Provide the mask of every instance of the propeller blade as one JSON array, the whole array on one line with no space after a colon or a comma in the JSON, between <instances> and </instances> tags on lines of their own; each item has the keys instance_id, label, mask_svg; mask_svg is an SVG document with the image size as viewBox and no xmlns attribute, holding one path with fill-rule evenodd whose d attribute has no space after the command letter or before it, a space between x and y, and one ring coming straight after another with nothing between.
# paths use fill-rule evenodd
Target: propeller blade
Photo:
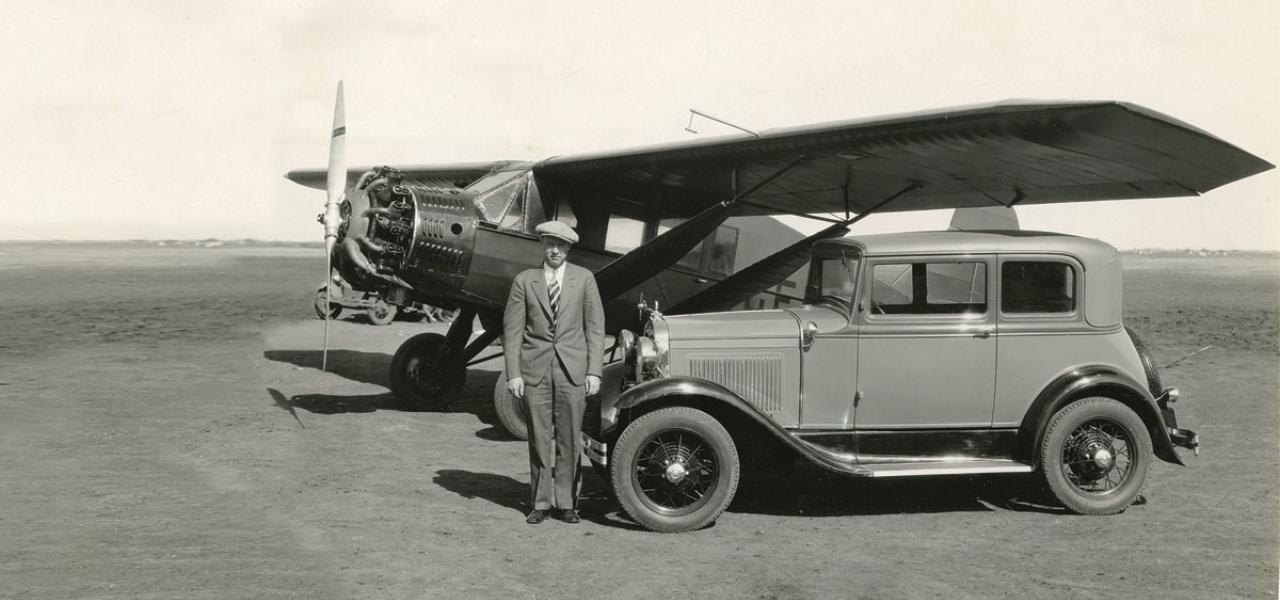
<instances>
[{"instance_id":1,"label":"propeller blade","mask_svg":"<svg viewBox=\"0 0 1280 600\"><path fill-rule=\"evenodd\" d=\"M326 252L326 305L324 324L324 336L322 356L322 371L327 371L327 355L332 285L332 256L336 243L341 219L339 208L345 190L346 178L346 167L345 144L346 138L343 84L341 80L338 83L327 171L326 188L327 195L323 221Z\"/></svg>"}]
</instances>

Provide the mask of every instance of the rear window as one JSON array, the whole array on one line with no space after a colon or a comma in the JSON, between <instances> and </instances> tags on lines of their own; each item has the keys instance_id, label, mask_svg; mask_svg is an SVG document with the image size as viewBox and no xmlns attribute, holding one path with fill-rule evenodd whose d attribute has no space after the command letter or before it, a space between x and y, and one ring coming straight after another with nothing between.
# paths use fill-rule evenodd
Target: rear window
<instances>
[{"instance_id":1,"label":"rear window","mask_svg":"<svg viewBox=\"0 0 1280 600\"><path fill-rule=\"evenodd\" d=\"M1001 310L1005 313L1017 314L1034 313L1071 313L1076 307L1074 269L1068 264L1056 262L1032 261L1010 261L1004 263L1001 269Z\"/></svg>"}]
</instances>

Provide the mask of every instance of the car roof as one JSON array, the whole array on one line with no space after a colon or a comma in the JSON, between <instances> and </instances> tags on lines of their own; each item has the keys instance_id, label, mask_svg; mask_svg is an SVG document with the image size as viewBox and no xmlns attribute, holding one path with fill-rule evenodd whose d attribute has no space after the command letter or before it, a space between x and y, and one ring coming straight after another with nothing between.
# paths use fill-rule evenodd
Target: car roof
<instances>
[{"instance_id":1,"label":"car roof","mask_svg":"<svg viewBox=\"0 0 1280 600\"><path fill-rule=\"evenodd\" d=\"M890 255L924 253L968 254L973 253L1065 253L1077 256L1089 263L1090 259L1111 261L1117 253L1114 247L1099 240L1059 233L1021 230L992 230L988 231L930 231L866 235L852 235L841 238L818 241L813 250L819 252L853 248L866 255Z\"/></svg>"}]
</instances>

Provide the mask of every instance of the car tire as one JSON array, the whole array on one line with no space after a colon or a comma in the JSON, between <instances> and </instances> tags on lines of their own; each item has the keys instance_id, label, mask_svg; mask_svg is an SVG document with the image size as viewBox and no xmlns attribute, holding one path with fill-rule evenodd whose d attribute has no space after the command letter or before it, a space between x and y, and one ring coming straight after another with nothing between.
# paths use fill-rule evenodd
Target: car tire
<instances>
[{"instance_id":1,"label":"car tire","mask_svg":"<svg viewBox=\"0 0 1280 600\"><path fill-rule=\"evenodd\" d=\"M329 310L328 318L332 319L336 319L342 311L342 305L329 301L326 287L320 287L317 291L314 307L317 317L321 319L326 319L324 306L328 304Z\"/></svg>"},{"instance_id":2,"label":"car tire","mask_svg":"<svg viewBox=\"0 0 1280 600\"><path fill-rule=\"evenodd\" d=\"M400 346L393 357L390 369L391 389L402 405L409 410L424 411L438 410L456 398L465 385L466 375L465 367L449 374L434 367L435 359L446 342L445 336L438 333L422 333L412 337Z\"/></svg>"},{"instance_id":3,"label":"car tire","mask_svg":"<svg viewBox=\"0 0 1280 600\"><path fill-rule=\"evenodd\" d=\"M498 378L494 385L493 399L495 411L502 427L511 435L520 440L528 440L528 429L521 398L517 398L509 392L505 370L499 372Z\"/></svg>"},{"instance_id":4,"label":"car tire","mask_svg":"<svg viewBox=\"0 0 1280 600\"><path fill-rule=\"evenodd\" d=\"M1149 432L1141 419L1133 410L1116 400L1104 397L1090 397L1069 404L1052 416L1040 446L1040 470L1051 492L1071 512L1089 515L1107 515L1121 512L1137 499L1145 485L1153 454Z\"/></svg>"},{"instance_id":5,"label":"car tire","mask_svg":"<svg viewBox=\"0 0 1280 600\"><path fill-rule=\"evenodd\" d=\"M1125 330L1132 342L1138 354L1144 370L1147 386L1153 397L1159 397L1164 391L1158 368L1144 343L1135 331L1126 326Z\"/></svg>"},{"instance_id":6,"label":"car tire","mask_svg":"<svg viewBox=\"0 0 1280 600\"><path fill-rule=\"evenodd\" d=\"M367 316L372 325L383 326L391 324L396 317L398 310L396 306L390 304L380 298L373 301L366 311Z\"/></svg>"},{"instance_id":7,"label":"car tire","mask_svg":"<svg viewBox=\"0 0 1280 600\"><path fill-rule=\"evenodd\" d=\"M728 431L710 414L688 407L677 406L658 410L640 417L627 426L616 442L609 465L611 486L619 503L629 516L647 529L665 533L676 533L700 529L714 522L731 503L739 483L740 469L737 449Z\"/></svg>"}]
</instances>

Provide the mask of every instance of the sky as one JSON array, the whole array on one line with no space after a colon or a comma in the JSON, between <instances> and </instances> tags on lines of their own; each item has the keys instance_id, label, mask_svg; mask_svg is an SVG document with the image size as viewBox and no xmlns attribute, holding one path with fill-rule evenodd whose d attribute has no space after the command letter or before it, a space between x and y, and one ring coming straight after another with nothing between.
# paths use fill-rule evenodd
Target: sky
<instances>
[{"instance_id":1,"label":"sky","mask_svg":"<svg viewBox=\"0 0 1280 600\"><path fill-rule=\"evenodd\" d=\"M1 203L0 240L241 239L320 241L324 193L288 182L284 172L325 166L336 85L344 80L350 165L417 164L525 159L686 140L690 107L755 130L1017 99L1126 101L1145 106L1197 126L1274 164L1280 159L1280 4L1272 0L1095 2L985 1L929 2L838 1L504 2L173 1L49 2L6 0L0 4L0 119L11 139L0 147L0 173L10 190ZM1273 170L1193 198L1019 207L1021 226L1100 238L1122 249L1161 248L1280 251L1280 176ZM875 215L855 226L861 232L945 228L951 214ZM735 132L704 119L693 127L706 136Z\"/></svg>"}]
</instances>

